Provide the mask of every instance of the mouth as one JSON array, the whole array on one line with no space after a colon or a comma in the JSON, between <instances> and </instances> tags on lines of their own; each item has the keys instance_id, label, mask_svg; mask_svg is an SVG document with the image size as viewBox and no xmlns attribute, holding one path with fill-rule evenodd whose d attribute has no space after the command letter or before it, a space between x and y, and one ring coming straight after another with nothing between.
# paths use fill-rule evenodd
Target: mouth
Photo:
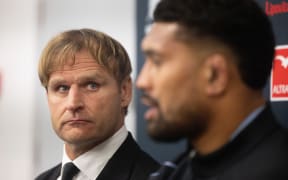
<instances>
[{"instance_id":1,"label":"mouth","mask_svg":"<svg viewBox=\"0 0 288 180\"><path fill-rule=\"evenodd\" d=\"M64 120L63 125L71 125L69 126L78 125L82 125L86 124L91 123L90 121L83 119L69 119L65 121Z\"/></svg>"},{"instance_id":2,"label":"mouth","mask_svg":"<svg viewBox=\"0 0 288 180\"><path fill-rule=\"evenodd\" d=\"M149 120L156 119L154 118L158 116L158 112L159 112L157 107L153 106L152 106L148 108L144 115L144 118L147 120Z\"/></svg>"},{"instance_id":3,"label":"mouth","mask_svg":"<svg viewBox=\"0 0 288 180\"><path fill-rule=\"evenodd\" d=\"M153 98L147 94L143 94L141 98L141 102L146 106L148 107L148 108L145 113L144 116L145 119L148 120L154 119L158 114L159 110L158 102Z\"/></svg>"}]
</instances>

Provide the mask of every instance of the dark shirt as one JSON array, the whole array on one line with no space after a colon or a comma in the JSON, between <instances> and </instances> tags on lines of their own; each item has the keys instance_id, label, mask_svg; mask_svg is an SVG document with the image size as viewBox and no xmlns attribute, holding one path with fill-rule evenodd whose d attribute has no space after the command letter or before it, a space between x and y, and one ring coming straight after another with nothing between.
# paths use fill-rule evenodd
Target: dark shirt
<instances>
[{"instance_id":1,"label":"dark shirt","mask_svg":"<svg viewBox=\"0 0 288 180\"><path fill-rule=\"evenodd\" d=\"M179 156L178 160L175 161L175 166L168 168L164 166L161 167L158 172L151 175L149 180L261 180L288 180L288 132L278 124L269 105L256 118L253 122L246 127L235 139L216 151L208 155L202 156L196 154L193 158L189 158L189 153L191 149Z\"/></svg>"}]
</instances>

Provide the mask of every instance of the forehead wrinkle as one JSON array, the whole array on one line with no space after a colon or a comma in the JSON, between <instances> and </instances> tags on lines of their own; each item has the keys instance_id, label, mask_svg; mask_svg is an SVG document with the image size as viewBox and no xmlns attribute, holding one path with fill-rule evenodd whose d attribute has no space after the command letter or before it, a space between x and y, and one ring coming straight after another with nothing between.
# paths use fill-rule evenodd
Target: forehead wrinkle
<instances>
[{"instance_id":1,"label":"forehead wrinkle","mask_svg":"<svg viewBox=\"0 0 288 180\"><path fill-rule=\"evenodd\" d=\"M84 70L86 71L93 70L106 71L106 67L97 63L98 62L77 62L79 63L74 63L70 65L71 64L66 64L61 67L58 67L60 68L54 70L53 72L62 72L60 71L67 72L77 70Z\"/></svg>"},{"instance_id":2,"label":"forehead wrinkle","mask_svg":"<svg viewBox=\"0 0 288 180\"><path fill-rule=\"evenodd\" d=\"M68 82L75 82L79 83L85 81L94 80L98 79L97 80L105 79L104 78L101 72L97 71L92 71L94 72L86 73L84 72L79 75L73 76L69 76L69 78L65 77L65 76L64 72L54 72L56 73L51 80L50 78L50 83L53 82L53 84Z\"/></svg>"}]
</instances>

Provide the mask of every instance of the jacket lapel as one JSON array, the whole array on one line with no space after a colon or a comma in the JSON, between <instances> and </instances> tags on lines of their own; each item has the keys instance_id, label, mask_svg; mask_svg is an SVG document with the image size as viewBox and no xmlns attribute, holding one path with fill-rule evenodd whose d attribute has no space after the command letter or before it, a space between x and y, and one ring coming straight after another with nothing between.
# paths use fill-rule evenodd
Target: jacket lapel
<instances>
[{"instance_id":1,"label":"jacket lapel","mask_svg":"<svg viewBox=\"0 0 288 180\"><path fill-rule=\"evenodd\" d=\"M139 153L139 148L136 143L133 139L130 133L129 134L124 142L112 157L108 162L96 180L128 180L131 176L134 164L134 157L138 155L136 154Z\"/></svg>"}]
</instances>

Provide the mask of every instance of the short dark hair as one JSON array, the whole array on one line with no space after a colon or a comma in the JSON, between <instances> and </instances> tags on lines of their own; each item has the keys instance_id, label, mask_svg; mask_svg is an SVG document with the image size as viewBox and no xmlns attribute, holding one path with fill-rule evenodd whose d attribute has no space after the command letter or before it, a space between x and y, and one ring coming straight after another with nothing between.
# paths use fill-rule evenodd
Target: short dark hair
<instances>
[{"instance_id":1,"label":"short dark hair","mask_svg":"<svg viewBox=\"0 0 288 180\"><path fill-rule=\"evenodd\" d=\"M154 11L154 22L174 22L179 24L187 32L188 36L192 36L194 38L205 38L210 37L217 40L227 46L233 53L237 59L236 63L242 79L246 84L248 86L254 89L263 89L271 72L275 50L275 42L274 35L271 23L268 17L255 1L251 0L161 0Z\"/></svg>"}]
</instances>

